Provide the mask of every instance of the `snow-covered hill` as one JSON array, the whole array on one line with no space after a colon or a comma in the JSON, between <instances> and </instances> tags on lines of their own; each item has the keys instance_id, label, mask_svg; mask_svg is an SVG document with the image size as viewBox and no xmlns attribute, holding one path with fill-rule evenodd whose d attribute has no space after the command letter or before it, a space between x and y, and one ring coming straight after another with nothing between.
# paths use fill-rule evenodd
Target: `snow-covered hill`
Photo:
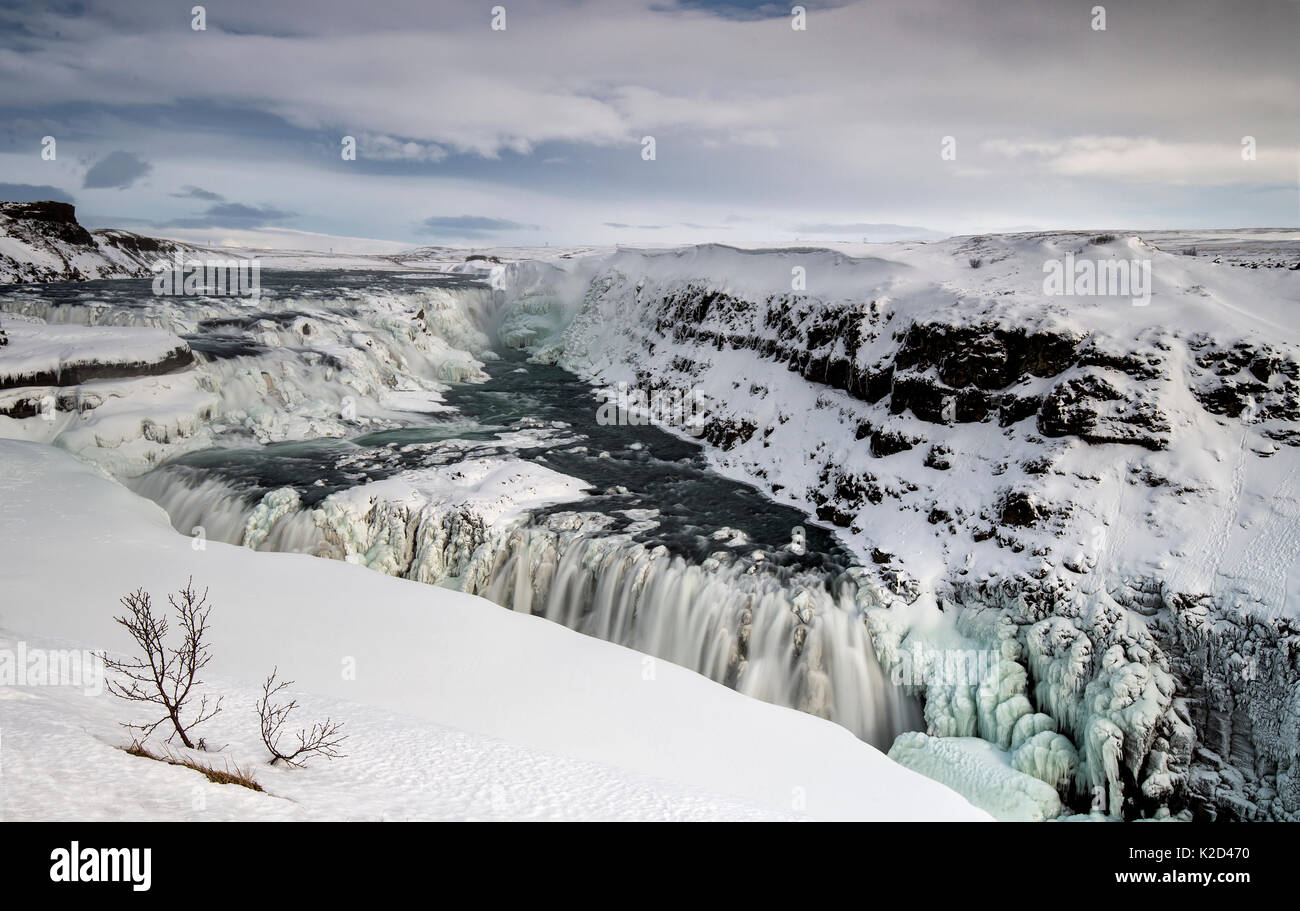
<instances>
[{"instance_id":1,"label":"snow-covered hill","mask_svg":"<svg viewBox=\"0 0 1300 911\"><path fill-rule=\"evenodd\" d=\"M27 203L0 202L0 284L32 282L75 281L148 275L153 262L198 249L186 244L148 237L117 229L89 232L77 222L73 205L65 203L46 201Z\"/></svg>"}]
</instances>

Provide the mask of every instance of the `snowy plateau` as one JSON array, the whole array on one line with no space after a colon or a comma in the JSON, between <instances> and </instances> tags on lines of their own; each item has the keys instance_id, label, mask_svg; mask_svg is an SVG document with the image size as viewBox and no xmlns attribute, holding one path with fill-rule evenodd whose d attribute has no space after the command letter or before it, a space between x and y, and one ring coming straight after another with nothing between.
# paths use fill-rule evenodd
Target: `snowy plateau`
<instances>
[{"instance_id":1,"label":"snowy plateau","mask_svg":"<svg viewBox=\"0 0 1300 911\"><path fill-rule=\"evenodd\" d=\"M146 255L177 253L172 242L80 231L71 212L8 206L1 229L0 414L3 582L0 647L129 649L112 620L118 596L143 585L159 597L191 576L212 590L215 645L208 687L228 697L206 740L226 746L206 758L254 769L265 794L222 785L121 751L129 708L106 694L42 686L0 688L4 818L1300 819L1300 322L1300 231L1041 233L819 248L422 249L384 258L185 247L187 255L259 257L265 286L260 299L152 296ZM348 720L348 758L299 770L265 766L247 729L259 681L276 664L296 681L305 710ZM620 386L706 401L703 426L605 438L573 390ZM1149 262L1149 298L1045 294L1043 265L1067 259ZM782 547L747 512L809 535ZM979 657L977 677L946 674L952 655ZM650 479L643 498L617 472Z\"/></svg>"}]
</instances>

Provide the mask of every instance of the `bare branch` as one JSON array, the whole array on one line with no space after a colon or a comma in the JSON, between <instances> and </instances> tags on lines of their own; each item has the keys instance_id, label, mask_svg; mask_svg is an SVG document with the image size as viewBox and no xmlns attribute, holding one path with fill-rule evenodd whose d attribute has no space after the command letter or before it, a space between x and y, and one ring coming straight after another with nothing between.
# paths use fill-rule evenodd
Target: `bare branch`
<instances>
[{"instance_id":1,"label":"bare branch","mask_svg":"<svg viewBox=\"0 0 1300 911\"><path fill-rule=\"evenodd\" d=\"M182 635L180 644L172 648L167 645L169 626L167 616L153 613L151 596L141 588L120 599L127 612L113 619L131 634L143 658L115 659L106 654L102 656L106 668L125 679L107 682L108 691L125 700L155 705L163 709L164 717L147 724L124 725L149 737L163 722L170 722L173 731L168 740L178 737L186 748L197 748L190 735L193 729L216 715L221 709L222 697L209 706L207 695L202 696L191 716L191 695L202 682L197 674L212 660L205 639L211 607L206 604L207 590L200 596L194 591L192 576L180 591L167 599L179 616ZM202 749L203 741L198 740L197 747Z\"/></svg>"},{"instance_id":2,"label":"bare branch","mask_svg":"<svg viewBox=\"0 0 1300 911\"><path fill-rule=\"evenodd\" d=\"M285 702L276 702L276 696L292 685L293 681L277 681L278 667L263 682L263 694L257 705L263 743L272 755L271 765L281 761L291 766L303 767L309 758L319 756L329 760L346 757L339 749L347 735L341 734L342 724L327 717L324 722L313 724L310 730L303 729L296 732L297 748L291 752L281 751L279 744L288 716L299 706L295 698Z\"/></svg>"}]
</instances>

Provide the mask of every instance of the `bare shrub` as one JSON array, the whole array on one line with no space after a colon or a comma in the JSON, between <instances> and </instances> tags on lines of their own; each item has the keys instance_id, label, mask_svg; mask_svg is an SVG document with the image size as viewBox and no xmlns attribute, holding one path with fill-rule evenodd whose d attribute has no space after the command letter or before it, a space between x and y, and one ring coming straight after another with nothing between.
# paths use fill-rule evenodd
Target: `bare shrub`
<instances>
[{"instance_id":1,"label":"bare shrub","mask_svg":"<svg viewBox=\"0 0 1300 911\"><path fill-rule=\"evenodd\" d=\"M167 644L169 625L167 616L157 614L152 610L151 596L141 588L119 599L128 612L113 619L129 632L144 658L118 660L103 654L104 667L125 677L125 682L108 679L107 690L124 700L159 706L165 715L152 723L123 725L147 738L161 725L168 721L173 729L168 742L177 737L186 748L207 749L202 739L192 740L191 735L194 728L215 716L221 709L221 697L209 707L207 695L200 696L197 706L192 706L192 698L201 682L197 674L212 660L205 638L208 629L207 589L201 596L196 593L191 577L180 591L167 597L180 620L181 642L173 648Z\"/></svg>"},{"instance_id":2,"label":"bare shrub","mask_svg":"<svg viewBox=\"0 0 1300 911\"><path fill-rule=\"evenodd\" d=\"M1094 245L1104 245L1114 242L1116 238L1114 234L1101 234L1092 237L1090 242Z\"/></svg>"},{"instance_id":3,"label":"bare shrub","mask_svg":"<svg viewBox=\"0 0 1300 911\"><path fill-rule=\"evenodd\" d=\"M973 269L977 269L981 267L982 263L982 259L978 257L973 257L968 260L969 265Z\"/></svg>"},{"instance_id":4,"label":"bare shrub","mask_svg":"<svg viewBox=\"0 0 1300 911\"><path fill-rule=\"evenodd\" d=\"M281 692L292 685L293 681L277 681L278 667L263 683L263 694L257 705L263 743L272 755L271 765L281 761L291 766L304 767L308 758L320 756L330 760L345 757L338 749L347 736L341 733L342 723L332 721L327 717L323 723L313 724L310 730L302 729L296 732L297 747L291 752L282 751L279 744L284 727L291 712L298 707L296 700L278 703L274 701Z\"/></svg>"}]
</instances>

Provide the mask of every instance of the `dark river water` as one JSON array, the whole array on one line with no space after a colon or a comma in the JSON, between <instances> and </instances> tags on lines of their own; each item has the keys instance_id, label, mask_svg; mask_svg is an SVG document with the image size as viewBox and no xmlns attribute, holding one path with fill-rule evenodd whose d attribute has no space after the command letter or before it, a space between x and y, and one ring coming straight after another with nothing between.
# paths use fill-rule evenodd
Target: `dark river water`
<instances>
[{"instance_id":1,"label":"dark river water","mask_svg":"<svg viewBox=\"0 0 1300 911\"><path fill-rule=\"evenodd\" d=\"M336 491L412 469L444 464L465 456L515 455L587 482L592 493L577 508L607 513L616 520L609 530L620 531L632 522L628 510L657 510L658 527L634 535L642 543L663 545L688 558L701 559L720 547L713 534L724 527L744 531L747 550L762 550L772 562L837 573L852 561L833 533L808 522L801 512L773 502L752 486L725 478L708 468L702 446L653 426L598 422L599 400L587 384L558 366L530 364L522 352L502 348L501 360L486 362L487 383L455 383L443 398L456 412L427 415L414 426L365 434L351 439L277 443L258 448L218 448L185 455L169 463L225 479L256 497L282 487L294 487L309 507ZM561 443L501 443L502 435L537 429L560 436ZM796 533L804 536L806 553L798 555L788 547ZM477 445L441 448L422 445L466 440ZM571 502L539 511L538 515L576 508Z\"/></svg>"}]
</instances>

